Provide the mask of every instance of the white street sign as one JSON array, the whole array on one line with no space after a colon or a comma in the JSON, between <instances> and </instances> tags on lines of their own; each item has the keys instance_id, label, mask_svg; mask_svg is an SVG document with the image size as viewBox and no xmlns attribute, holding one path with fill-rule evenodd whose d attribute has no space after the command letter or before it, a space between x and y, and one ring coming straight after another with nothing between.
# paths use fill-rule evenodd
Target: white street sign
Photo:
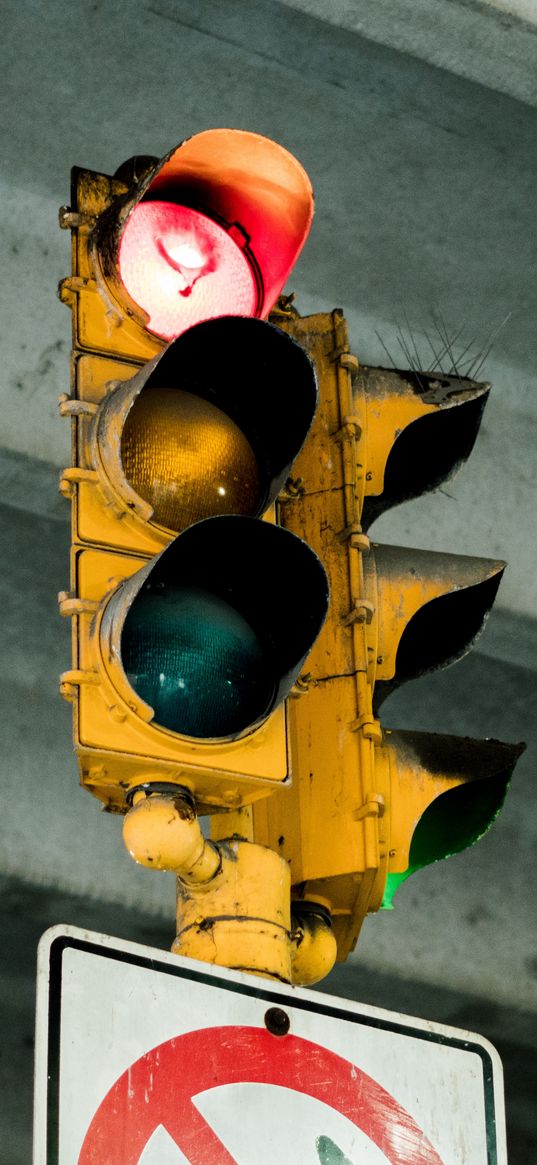
<instances>
[{"instance_id":1,"label":"white street sign","mask_svg":"<svg viewBox=\"0 0 537 1165\"><path fill-rule=\"evenodd\" d=\"M494 1048L479 1036L314 992L285 986L70 927L56 927L44 934L39 950L34 1151L34 1165L474 1165L506 1165L501 1062Z\"/></svg>"}]
</instances>

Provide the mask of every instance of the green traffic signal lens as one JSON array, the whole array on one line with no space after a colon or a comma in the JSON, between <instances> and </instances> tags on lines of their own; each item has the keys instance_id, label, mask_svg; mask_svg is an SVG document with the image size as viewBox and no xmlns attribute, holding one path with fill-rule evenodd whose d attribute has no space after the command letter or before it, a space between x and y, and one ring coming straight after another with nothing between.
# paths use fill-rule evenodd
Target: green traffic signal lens
<instances>
[{"instance_id":1,"label":"green traffic signal lens","mask_svg":"<svg viewBox=\"0 0 537 1165\"><path fill-rule=\"evenodd\" d=\"M203 739L234 737L267 715L273 704L276 686L270 653L246 619L224 599L199 587L152 585L149 580L134 602L125 620L121 643L123 665L130 683L139 696L154 709L154 723L179 734Z\"/></svg>"},{"instance_id":2,"label":"green traffic signal lens","mask_svg":"<svg viewBox=\"0 0 537 1165\"><path fill-rule=\"evenodd\" d=\"M419 819L411 841L408 867L405 871L388 874L381 908L391 909L394 895L402 882L419 869L460 852L479 841L492 825L500 812L505 799L511 775L511 770L498 773L484 780L469 781L447 791L433 801Z\"/></svg>"},{"instance_id":3,"label":"green traffic signal lens","mask_svg":"<svg viewBox=\"0 0 537 1165\"><path fill-rule=\"evenodd\" d=\"M179 531L202 519L219 514L255 514L260 502L260 480L257 460L249 442L237 424L225 413L208 400L181 389L160 386L141 391L127 417L121 438L121 458L125 474L134 491L153 507L152 521L173 531Z\"/></svg>"}]
</instances>

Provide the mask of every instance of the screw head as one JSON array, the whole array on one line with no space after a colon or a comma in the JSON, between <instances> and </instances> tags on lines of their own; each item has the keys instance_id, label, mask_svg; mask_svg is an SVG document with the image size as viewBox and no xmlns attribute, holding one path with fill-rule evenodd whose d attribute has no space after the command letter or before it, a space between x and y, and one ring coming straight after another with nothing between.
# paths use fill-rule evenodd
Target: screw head
<instances>
[{"instance_id":1,"label":"screw head","mask_svg":"<svg viewBox=\"0 0 537 1165\"><path fill-rule=\"evenodd\" d=\"M289 1032L290 1024L290 1019L288 1015L283 1009L276 1007L270 1007L265 1014L264 1019L267 1030L272 1034L280 1037L285 1035Z\"/></svg>"}]
</instances>

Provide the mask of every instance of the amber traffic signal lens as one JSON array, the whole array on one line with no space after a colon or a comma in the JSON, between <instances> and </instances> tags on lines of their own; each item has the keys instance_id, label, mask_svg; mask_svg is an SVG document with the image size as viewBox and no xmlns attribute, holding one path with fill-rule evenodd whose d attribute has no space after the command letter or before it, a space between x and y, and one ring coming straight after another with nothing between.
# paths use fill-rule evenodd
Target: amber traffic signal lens
<instances>
[{"instance_id":1,"label":"amber traffic signal lens","mask_svg":"<svg viewBox=\"0 0 537 1165\"><path fill-rule=\"evenodd\" d=\"M187 391L164 387L154 387L141 392L128 415L122 436L121 456L125 475L136 492L153 507L153 522L176 532L206 517L223 514L253 515L260 502L260 482L257 460L246 437L232 419L210 402Z\"/></svg>"}]
</instances>

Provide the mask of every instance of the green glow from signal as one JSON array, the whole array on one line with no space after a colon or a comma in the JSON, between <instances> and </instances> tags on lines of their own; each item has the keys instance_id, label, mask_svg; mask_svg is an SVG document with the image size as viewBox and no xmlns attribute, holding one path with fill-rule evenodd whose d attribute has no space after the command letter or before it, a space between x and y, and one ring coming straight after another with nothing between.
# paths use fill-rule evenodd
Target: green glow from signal
<instances>
[{"instance_id":1,"label":"green glow from signal","mask_svg":"<svg viewBox=\"0 0 537 1165\"><path fill-rule=\"evenodd\" d=\"M454 855L473 845L484 836L501 811L509 783L511 773L505 771L485 779L468 781L444 793L433 801L421 816L413 835L410 848L408 869L402 872L388 874L381 908L392 909L394 895L399 887L411 874L428 865Z\"/></svg>"}]
</instances>

